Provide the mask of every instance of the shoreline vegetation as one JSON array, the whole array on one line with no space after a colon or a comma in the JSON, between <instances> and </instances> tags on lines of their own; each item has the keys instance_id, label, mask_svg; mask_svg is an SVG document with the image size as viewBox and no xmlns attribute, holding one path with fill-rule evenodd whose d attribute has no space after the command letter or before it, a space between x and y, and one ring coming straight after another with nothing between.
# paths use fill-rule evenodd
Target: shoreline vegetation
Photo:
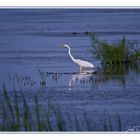
<instances>
[{"instance_id":1,"label":"shoreline vegetation","mask_svg":"<svg viewBox=\"0 0 140 140\"><path fill-rule=\"evenodd\" d=\"M95 35L91 33L89 35L91 39L91 45L90 52L94 58L100 59L101 60L103 64L133 64L137 64L137 63L140 59L140 48L139 50L138 46L137 42L133 41L127 40L125 36L124 36L119 40L112 43L108 43L107 41L103 40L99 40Z\"/></svg>"}]
</instances>

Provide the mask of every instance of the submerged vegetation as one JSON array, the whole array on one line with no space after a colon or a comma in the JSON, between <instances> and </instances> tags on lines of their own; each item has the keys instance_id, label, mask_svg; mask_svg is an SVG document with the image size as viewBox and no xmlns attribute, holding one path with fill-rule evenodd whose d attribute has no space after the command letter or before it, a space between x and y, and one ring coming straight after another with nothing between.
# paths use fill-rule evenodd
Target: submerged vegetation
<instances>
[{"instance_id":1,"label":"submerged vegetation","mask_svg":"<svg viewBox=\"0 0 140 140\"><path fill-rule=\"evenodd\" d=\"M108 43L108 42L103 40L99 40L95 35L91 34L90 33L91 41L92 41L91 46L91 52L92 56L97 58L101 59L103 63L110 64L122 64L127 63L133 64L137 63L137 61L140 57L140 49L138 49L137 43L133 41L130 41L128 40L124 37L116 42L112 43Z\"/></svg>"}]
</instances>

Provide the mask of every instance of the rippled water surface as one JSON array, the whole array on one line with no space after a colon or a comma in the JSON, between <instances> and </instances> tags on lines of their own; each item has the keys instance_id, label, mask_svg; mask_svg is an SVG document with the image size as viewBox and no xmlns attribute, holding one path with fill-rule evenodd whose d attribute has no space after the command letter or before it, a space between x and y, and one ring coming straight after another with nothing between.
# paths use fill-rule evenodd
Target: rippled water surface
<instances>
[{"instance_id":1,"label":"rippled water surface","mask_svg":"<svg viewBox=\"0 0 140 140\"><path fill-rule=\"evenodd\" d=\"M12 93L14 88L18 91L25 91L27 98L31 99L38 90L41 95L42 99L40 99L41 104L47 101L49 97L59 105L65 117L67 112L75 113L81 122L83 122L83 115L87 113L87 119L93 126L89 129L83 125L80 130L103 131L109 130L118 131L126 131L130 127L140 126L140 69L139 65L135 66L131 65L127 66L114 66L110 69L101 66L100 61L93 58L89 52L89 49L91 42L88 32L93 32L101 39L111 42L121 39L124 35L129 40L133 40L137 42L139 48L140 38L140 10L138 9L93 9L0 9L0 90L2 94L2 84L4 83L8 92ZM73 57L89 61L97 66L96 72L93 70L84 70L81 72L78 66L73 63L68 55L66 48L60 48L61 45L66 43L71 46ZM104 127L104 120L108 115L111 119L112 129L108 126ZM119 123L121 124L121 128L117 126L116 114L119 114ZM69 125L67 125L67 130L71 130ZM111 125L108 122L107 120L107 125ZM66 116L65 121L68 121Z\"/></svg>"}]
</instances>

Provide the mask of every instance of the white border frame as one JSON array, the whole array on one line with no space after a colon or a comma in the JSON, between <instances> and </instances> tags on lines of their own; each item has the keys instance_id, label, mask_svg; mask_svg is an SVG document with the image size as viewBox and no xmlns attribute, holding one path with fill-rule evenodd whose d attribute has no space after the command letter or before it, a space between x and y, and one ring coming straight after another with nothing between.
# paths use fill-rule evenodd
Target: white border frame
<instances>
[{"instance_id":1,"label":"white border frame","mask_svg":"<svg viewBox=\"0 0 140 140\"><path fill-rule=\"evenodd\" d=\"M136 6L140 5L140 1L138 0L123 0L125 1L121 0L49 0L51 1L45 0L3 0L3 1L1 0L0 5L1 6Z\"/></svg>"}]
</instances>

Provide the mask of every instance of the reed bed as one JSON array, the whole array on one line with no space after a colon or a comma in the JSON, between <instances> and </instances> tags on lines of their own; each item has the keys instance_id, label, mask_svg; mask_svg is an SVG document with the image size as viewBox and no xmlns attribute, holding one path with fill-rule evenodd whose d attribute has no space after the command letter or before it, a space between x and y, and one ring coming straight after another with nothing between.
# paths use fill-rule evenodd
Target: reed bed
<instances>
[{"instance_id":1,"label":"reed bed","mask_svg":"<svg viewBox=\"0 0 140 140\"><path fill-rule=\"evenodd\" d=\"M123 37L119 40L112 43L108 43L107 41L103 40L99 40L94 34L90 34L91 42L91 48L90 53L91 51L92 56L102 60L103 63L108 64L136 64L137 62L140 58L140 48L139 50L138 46L137 42L128 40L127 41L126 37Z\"/></svg>"},{"instance_id":2,"label":"reed bed","mask_svg":"<svg viewBox=\"0 0 140 140\"><path fill-rule=\"evenodd\" d=\"M78 114L73 112L66 112L64 113L60 106L58 104L52 103L48 100L48 106L41 104L40 97L35 94L32 100L34 101L30 102L29 101L24 93L20 92L20 93L15 90L13 95L11 98L11 93L8 93L4 85L3 88L3 92L0 104L0 131L46 131L44 132L53 131L122 131L122 123L121 118L119 114L117 114L113 116L106 114L102 116L101 115L102 120L99 125L96 121L96 116L94 119L94 112L93 114L93 118L91 118L85 111L82 116ZM81 117L83 118L78 118Z\"/></svg>"}]
</instances>

